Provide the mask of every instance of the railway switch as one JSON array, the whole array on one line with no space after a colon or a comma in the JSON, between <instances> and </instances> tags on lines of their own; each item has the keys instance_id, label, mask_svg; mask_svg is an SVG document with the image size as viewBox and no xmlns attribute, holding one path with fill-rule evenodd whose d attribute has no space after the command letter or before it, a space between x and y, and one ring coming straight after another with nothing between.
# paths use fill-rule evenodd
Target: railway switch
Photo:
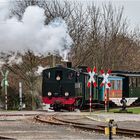
<instances>
[{"instance_id":1,"label":"railway switch","mask_svg":"<svg viewBox=\"0 0 140 140\"><path fill-rule=\"evenodd\" d=\"M105 134L108 135L109 135L109 140L112 140L112 138L113 140L112 135L117 133L116 132L117 125L113 119L110 119L108 123L108 127L105 127Z\"/></svg>"}]
</instances>

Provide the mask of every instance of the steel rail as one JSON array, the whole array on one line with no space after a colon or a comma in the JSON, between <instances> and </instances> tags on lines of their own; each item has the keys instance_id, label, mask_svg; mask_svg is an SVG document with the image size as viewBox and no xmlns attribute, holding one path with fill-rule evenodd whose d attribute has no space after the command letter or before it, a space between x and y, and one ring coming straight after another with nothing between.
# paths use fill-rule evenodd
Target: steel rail
<instances>
[{"instance_id":1,"label":"steel rail","mask_svg":"<svg viewBox=\"0 0 140 140\"><path fill-rule=\"evenodd\" d=\"M140 131L139 130L135 130L122 128L116 128L116 134L119 135L131 136L136 137L140 137ZM63 120L59 118L54 117L55 120L57 120L61 121L65 123L70 123L78 125L86 125L88 128L86 129L91 129L93 128L88 125L88 127L87 125L83 123L73 122L67 120ZM97 126L96 129L97 127L97 130L98 128L101 133L102 130L104 132L105 127L108 127L104 125L105 126L101 125L96 125ZM95 125L93 125L91 126L95 126ZM99 128L103 128L101 129L99 129Z\"/></svg>"},{"instance_id":2,"label":"steel rail","mask_svg":"<svg viewBox=\"0 0 140 140\"><path fill-rule=\"evenodd\" d=\"M35 116L35 119L40 122L47 123L55 125L68 125L73 127L78 128L85 130L93 131L103 133L105 132L105 127L108 127L104 125L98 125L88 124L76 122L67 120L61 119L57 117L56 118L56 114L52 116L51 115L52 119L51 121L42 119L40 115ZM139 130L135 130L120 128L116 128L116 133L117 135L121 135L122 137L122 135L132 137L136 137L140 138L140 132Z\"/></svg>"},{"instance_id":3,"label":"steel rail","mask_svg":"<svg viewBox=\"0 0 140 140\"><path fill-rule=\"evenodd\" d=\"M17 140L15 138L11 138L2 136L0 136L0 139L3 140Z\"/></svg>"},{"instance_id":4,"label":"steel rail","mask_svg":"<svg viewBox=\"0 0 140 140\"><path fill-rule=\"evenodd\" d=\"M48 123L54 125L66 125L81 129L85 130L85 129L90 131L103 132L104 130L105 129L95 126L88 126L87 124L83 124L74 122L66 121L62 121L58 119L57 119L53 116L52 115L52 119L55 119L51 121L49 120L45 120L41 118L42 117L38 115L34 117L35 120L43 123ZM57 121L59 122L56 122Z\"/></svg>"},{"instance_id":5,"label":"steel rail","mask_svg":"<svg viewBox=\"0 0 140 140\"><path fill-rule=\"evenodd\" d=\"M34 118L35 120L43 123L48 123L54 125L63 125L65 124L61 122L57 122L44 119L41 118L41 115L36 115Z\"/></svg>"}]
</instances>

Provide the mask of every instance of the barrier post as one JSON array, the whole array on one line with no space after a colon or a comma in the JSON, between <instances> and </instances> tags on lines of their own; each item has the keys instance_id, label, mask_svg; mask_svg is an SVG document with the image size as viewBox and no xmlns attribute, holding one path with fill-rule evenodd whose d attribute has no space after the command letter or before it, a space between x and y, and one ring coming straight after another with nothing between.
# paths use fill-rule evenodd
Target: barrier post
<instances>
[{"instance_id":1,"label":"barrier post","mask_svg":"<svg viewBox=\"0 0 140 140\"><path fill-rule=\"evenodd\" d=\"M92 103L91 103L92 102L92 84L90 85L90 115L91 115L91 106L92 106ZM92 83L92 82L91 82Z\"/></svg>"},{"instance_id":2,"label":"barrier post","mask_svg":"<svg viewBox=\"0 0 140 140\"><path fill-rule=\"evenodd\" d=\"M93 87L97 87L97 84L94 78L94 76L96 72L96 67L92 68L94 69L92 71L90 67L89 68L88 66L87 71L90 77L87 84L88 88L90 87L90 97L89 98L90 102L89 107L90 105L90 116L91 114L92 100L92 85L93 83ZM93 90L94 92L94 89Z\"/></svg>"},{"instance_id":3,"label":"barrier post","mask_svg":"<svg viewBox=\"0 0 140 140\"><path fill-rule=\"evenodd\" d=\"M103 79L103 80L101 84L100 83L100 87L104 86L105 84L106 92L104 92L104 96L105 106L105 111L108 112L109 112L109 89L111 86L111 84L108 78L110 73L111 73L111 72L110 68L107 73L106 75L104 71L105 70L100 70L101 75L102 73Z\"/></svg>"},{"instance_id":4,"label":"barrier post","mask_svg":"<svg viewBox=\"0 0 140 140\"><path fill-rule=\"evenodd\" d=\"M106 96L107 93L105 91L105 98L104 96L105 100L104 98L105 104L105 112L107 112L107 94Z\"/></svg>"},{"instance_id":5,"label":"barrier post","mask_svg":"<svg viewBox=\"0 0 140 140\"><path fill-rule=\"evenodd\" d=\"M109 112L109 88L106 89L107 91L106 95L107 93L107 106L106 104L107 108L107 112Z\"/></svg>"}]
</instances>

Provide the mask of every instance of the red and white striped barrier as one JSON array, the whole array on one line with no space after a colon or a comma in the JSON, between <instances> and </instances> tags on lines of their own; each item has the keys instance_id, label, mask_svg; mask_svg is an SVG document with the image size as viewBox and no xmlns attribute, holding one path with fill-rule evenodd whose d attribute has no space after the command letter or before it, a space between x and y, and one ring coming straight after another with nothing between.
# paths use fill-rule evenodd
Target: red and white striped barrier
<instances>
[{"instance_id":1,"label":"red and white striped barrier","mask_svg":"<svg viewBox=\"0 0 140 140\"><path fill-rule=\"evenodd\" d=\"M105 91L104 99L105 103L105 108L107 106L107 93ZM105 110L106 110L107 109L105 109Z\"/></svg>"}]
</instances>

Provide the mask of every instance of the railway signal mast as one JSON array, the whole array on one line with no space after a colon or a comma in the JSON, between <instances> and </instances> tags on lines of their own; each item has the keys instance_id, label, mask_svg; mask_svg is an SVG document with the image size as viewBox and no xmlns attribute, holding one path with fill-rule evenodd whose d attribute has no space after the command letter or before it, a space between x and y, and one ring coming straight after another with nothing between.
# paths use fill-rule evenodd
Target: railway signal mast
<instances>
[{"instance_id":1,"label":"railway signal mast","mask_svg":"<svg viewBox=\"0 0 140 140\"><path fill-rule=\"evenodd\" d=\"M96 68L95 66L92 72L92 70L89 66L87 69L87 71L90 77L87 84L88 88L90 88L90 115L91 113L91 109L92 95L92 83L94 87L97 87L97 84L94 78L94 76L96 72Z\"/></svg>"},{"instance_id":2,"label":"railway signal mast","mask_svg":"<svg viewBox=\"0 0 140 140\"><path fill-rule=\"evenodd\" d=\"M106 75L104 71L105 70L100 70L101 75L102 73L103 79L103 80L101 84L100 83L100 87L103 87L105 85L106 90L104 98L105 98L105 111L109 112L109 88L111 87L111 83L109 82L108 78L111 73L111 72L110 68L107 73Z\"/></svg>"},{"instance_id":3,"label":"railway signal mast","mask_svg":"<svg viewBox=\"0 0 140 140\"><path fill-rule=\"evenodd\" d=\"M1 86L4 87L5 93L5 109L6 111L8 107L7 106L7 86L9 86L7 78L8 76L9 71L7 69L4 73L1 69L1 73L3 77L3 79L1 83Z\"/></svg>"}]
</instances>

